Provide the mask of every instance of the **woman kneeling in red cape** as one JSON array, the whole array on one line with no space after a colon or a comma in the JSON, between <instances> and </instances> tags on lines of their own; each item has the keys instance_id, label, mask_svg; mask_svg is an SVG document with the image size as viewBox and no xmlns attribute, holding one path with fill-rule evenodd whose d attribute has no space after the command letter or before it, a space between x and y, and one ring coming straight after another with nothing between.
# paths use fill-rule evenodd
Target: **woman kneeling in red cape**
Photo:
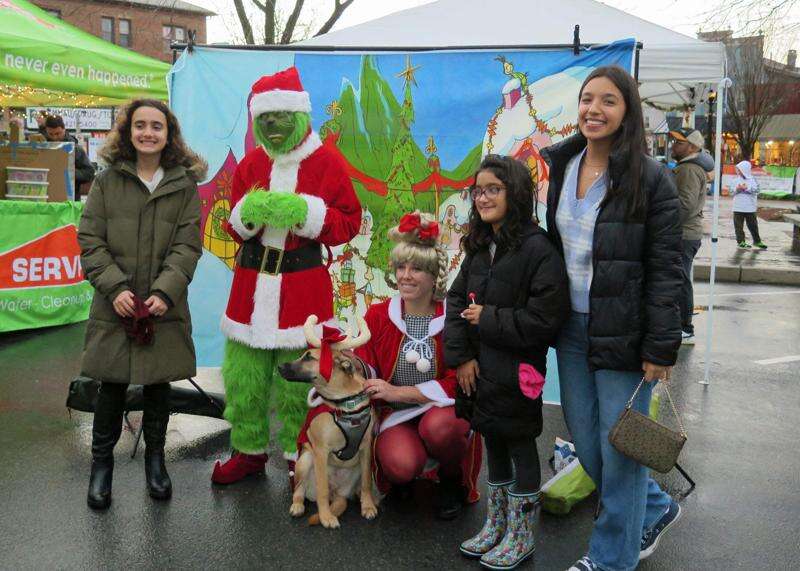
<instances>
[{"instance_id":1,"label":"woman kneeling in red cape","mask_svg":"<svg viewBox=\"0 0 800 571\"><path fill-rule=\"evenodd\" d=\"M389 238L397 243L390 258L399 295L369 307L365 317L372 335L371 340L355 351L370 367L367 393L379 408L379 433L374 445L377 485L383 493L393 486L406 486L419 477L438 479L437 514L442 519L455 519L465 502L475 502L478 498L476 483L481 464L481 440L471 432L468 421L455 417L454 399L457 382L454 371L444 365L442 338L445 315L443 299L446 293L448 262L446 253L437 245L438 225L430 214L416 212L403 216L398 226L389 231Z\"/></svg>"}]
</instances>

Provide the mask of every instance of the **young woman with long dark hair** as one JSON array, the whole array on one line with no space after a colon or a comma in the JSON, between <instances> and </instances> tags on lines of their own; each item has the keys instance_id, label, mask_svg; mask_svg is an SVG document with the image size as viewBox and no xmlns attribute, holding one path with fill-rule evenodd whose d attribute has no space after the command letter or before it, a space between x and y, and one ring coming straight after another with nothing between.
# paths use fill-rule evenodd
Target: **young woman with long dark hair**
<instances>
[{"instance_id":1,"label":"young woman with long dark hair","mask_svg":"<svg viewBox=\"0 0 800 571\"><path fill-rule=\"evenodd\" d=\"M480 164L471 192L473 200L469 233L461 240L466 256L458 275L448 293L445 329L445 357L448 365L455 368L460 390L456 398L456 410L469 410L469 399L474 398L471 414L471 426L483 436L487 451L489 492L486 523L477 535L461 544L461 551L466 556L479 558L483 566L494 569L513 569L534 553L534 527L539 505L541 476L536 440L542 429L542 392L548 347L569 313L567 278L563 262L543 230L534 223L534 193L530 171L521 163L509 157L489 155Z\"/></svg>"},{"instance_id":2,"label":"young woman with long dark hair","mask_svg":"<svg viewBox=\"0 0 800 571\"><path fill-rule=\"evenodd\" d=\"M148 492L156 500L170 499L173 488L164 463L164 447L169 414L170 382L195 376L195 357L186 291L201 253L200 207L196 183L204 178L207 164L184 144L176 118L164 102L139 98L120 111L115 127L99 155L110 165L93 181L78 230L82 269L95 291L88 322L81 373L102 382L95 410L92 437L92 465L87 501L92 509L107 509L111 502L114 446L119 439L128 384L143 385L144 407L142 422L145 445L145 469Z\"/></svg>"},{"instance_id":3,"label":"young woman with long dark hair","mask_svg":"<svg viewBox=\"0 0 800 571\"><path fill-rule=\"evenodd\" d=\"M579 460L599 490L601 509L592 534L588 555L574 564L572 571L631 570L652 553L665 530L680 517L680 508L649 476L648 469L614 450L607 435L642 377L645 381L634 407L647 415L654 381L667 380L682 340L678 304L681 288L681 231L677 190L667 169L646 155L642 109L636 81L620 67L600 67L589 73L579 93L579 133L544 150L543 155L550 167L547 219L549 232L566 263L572 307L571 315L556 343L562 406Z\"/></svg>"}]
</instances>

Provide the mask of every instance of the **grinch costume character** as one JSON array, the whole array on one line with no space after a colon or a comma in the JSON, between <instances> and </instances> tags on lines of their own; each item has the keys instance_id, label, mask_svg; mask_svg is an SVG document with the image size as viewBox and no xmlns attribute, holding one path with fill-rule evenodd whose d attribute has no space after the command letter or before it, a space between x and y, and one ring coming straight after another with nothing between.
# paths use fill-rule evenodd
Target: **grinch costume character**
<instances>
[{"instance_id":1,"label":"grinch costume character","mask_svg":"<svg viewBox=\"0 0 800 571\"><path fill-rule=\"evenodd\" d=\"M297 358L307 346L302 324L311 313L319 316L318 336L326 322L334 323L332 282L322 259L322 247L338 246L352 239L360 229L361 207L338 151L323 145L310 125L310 97L303 89L295 67L262 78L253 85L249 103L252 132L258 147L246 154L234 172L231 194L232 211L225 230L240 244L227 308L220 327L227 339L222 370L226 394L225 418L231 423L232 457L223 464L216 462L211 481L226 485L264 470L270 433L270 416L274 412L280 424L279 441L289 460L291 476L297 436L305 417L307 386L285 382L276 372L277 365Z\"/></svg>"}]
</instances>

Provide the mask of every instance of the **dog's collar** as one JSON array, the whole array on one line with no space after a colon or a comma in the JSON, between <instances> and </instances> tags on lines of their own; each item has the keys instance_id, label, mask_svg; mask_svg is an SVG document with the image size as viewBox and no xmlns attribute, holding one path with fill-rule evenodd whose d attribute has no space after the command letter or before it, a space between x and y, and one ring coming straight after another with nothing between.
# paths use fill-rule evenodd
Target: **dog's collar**
<instances>
[{"instance_id":1,"label":"dog's collar","mask_svg":"<svg viewBox=\"0 0 800 571\"><path fill-rule=\"evenodd\" d=\"M336 399L324 397L318 390L317 392L322 399L326 402L335 405L335 407L345 412L350 413L356 412L360 407L366 403L369 403L369 397L365 390L356 394Z\"/></svg>"}]
</instances>

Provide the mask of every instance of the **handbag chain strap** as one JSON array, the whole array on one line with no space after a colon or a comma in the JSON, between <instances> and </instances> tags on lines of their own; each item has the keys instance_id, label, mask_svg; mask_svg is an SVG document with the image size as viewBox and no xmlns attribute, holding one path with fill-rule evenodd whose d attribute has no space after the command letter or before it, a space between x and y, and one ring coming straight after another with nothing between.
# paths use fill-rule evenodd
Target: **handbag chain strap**
<instances>
[{"instance_id":1,"label":"handbag chain strap","mask_svg":"<svg viewBox=\"0 0 800 571\"><path fill-rule=\"evenodd\" d=\"M684 438L688 437L680 415L678 412L670 393L668 383L664 380L663 385L666 391L670 404L679 426L680 433ZM630 409L632 406L635 399L645 380L643 376L626 405L626 409Z\"/></svg>"}]
</instances>

